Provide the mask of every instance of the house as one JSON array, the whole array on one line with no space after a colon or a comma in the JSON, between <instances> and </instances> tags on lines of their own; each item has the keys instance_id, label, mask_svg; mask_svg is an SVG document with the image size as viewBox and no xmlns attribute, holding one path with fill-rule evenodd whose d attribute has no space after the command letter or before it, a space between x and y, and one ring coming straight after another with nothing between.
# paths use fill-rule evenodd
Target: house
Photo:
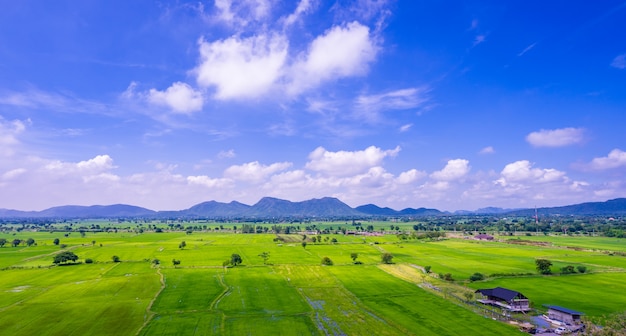
<instances>
[{"instance_id":1,"label":"house","mask_svg":"<svg viewBox=\"0 0 626 336\"><path fill-rule=\"evenodd\" d=\"M523 312L531 310L528 298L516 291L500 287L485 289L479 289L475 291L478 295L478 301L484 304L495 306L514 312Z\"/></svg>"},{"instance_id":2,"label":"house","mask_svg":"<svg viewBox=\"0 0 626 336\"><path fill-rule=\"evenodd\" d=\"M584 315L584 313L576 311L566 308L558 306L552 305L543 305L548 308L547 315L549 319L559 321L571 325L576 325L581 324L581 315Z\"/></svg>"}]
</instances>

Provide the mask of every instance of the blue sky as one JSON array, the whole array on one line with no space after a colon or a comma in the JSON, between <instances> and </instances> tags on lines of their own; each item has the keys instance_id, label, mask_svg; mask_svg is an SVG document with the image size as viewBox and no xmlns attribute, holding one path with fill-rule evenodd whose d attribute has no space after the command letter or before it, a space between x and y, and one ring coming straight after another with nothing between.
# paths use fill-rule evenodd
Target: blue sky
<instances>
[{"instance_id":1,"label":"blue sky","mask_svg":"<svg viewBox=\"0 0 626 336\"><path fill-rule=\"evenodd\" d=\"M295 201L331 196L355 206L371 203L396 209L426 207L455 210L495 206L509 208L561 205L626 197L626 1L449 1L323 0L112 1L25 1L3 2L0 12L0 208L39 210L58 205L131 204L158 210L178 210L209 200L255 203L264 195Z\"/></svg>"}]
</instances>

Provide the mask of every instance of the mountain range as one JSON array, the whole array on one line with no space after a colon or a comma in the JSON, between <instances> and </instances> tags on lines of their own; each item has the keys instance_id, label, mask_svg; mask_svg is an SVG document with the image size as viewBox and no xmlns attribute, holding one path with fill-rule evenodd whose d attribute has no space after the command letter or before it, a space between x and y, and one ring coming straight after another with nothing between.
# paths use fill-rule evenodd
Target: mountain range
<instances>
[{"instance_id":1,"label":"mountain range","mask_svg":"<svg viewBox=\"0 0 626 336\"><path fill-rule=\"evenodd\" d=\"M248 205L235 201L228 203L213 201L204 202L193 206L189 209L174 211L156 211L136 206L122 204L83 206L70 205L54 207L40 211L24 211L5 209L0 209L0 218L180 218L255 218L259 219L278 218L352 218L375 217L418 217L450 215L481 215L534 216L536 210L540 216L557 215L626 215L626 198L621 198L600 202L591 202L558 207L547 207L535 209L505 209L490 207L472 211L443 212L437 209L419 208L408 208L400 210L396 210L386 207L382 208L373 204L364 205L353 208L335 198L328 197L296 202L269 197L265 197L253 205Z\"/></svg>"}]
</instances>

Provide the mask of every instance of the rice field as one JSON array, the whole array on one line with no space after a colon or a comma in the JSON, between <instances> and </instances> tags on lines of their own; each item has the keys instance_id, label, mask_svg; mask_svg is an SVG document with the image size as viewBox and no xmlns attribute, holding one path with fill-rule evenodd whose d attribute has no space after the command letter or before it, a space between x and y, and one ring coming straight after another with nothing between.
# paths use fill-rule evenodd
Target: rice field
<instances>
[{"instance_id":1,"label":"rice field","mask_svg":"<svg viewBox=\"0 0 626 336\"><path fill-rule=\"evenodd\" d=\"M623 310L626 288L626 257L611 251L626 251L626 242L616 238L553 236L523 237L525 244L511 244L506 241L488 242L457 238L434 241L402 240L393 235L363 237L351 235L329 234L322 244L301 235L281 235L283 241L275 241L275 234L238 234L227 232L166 232L162 233L108 232L88 233L83 237L76 232L24 232L0 234L6 240L34 238L37 245L12 247L8 244L0 248L0 330L7 334L72 335L359 335L371 333L379 335L498 335L518 333L516 327L481 316L462 304L430 289L433 285L458 293L499 286L523 292L540 311L543 304L559 305L584 312L592 319ZM564 265L586 266L588 274L539 276L533 263L537 257L552 260L554 274ZM79 255L79 264L56 266L52 264L53 256L64 249ZM222 267L234 252L244 261L236 267ZM488 275L485 281L468 282L469 276L476 272ZM393 265L382 265L382 253L393 254ZM450 273L455 281L451 283L437 279L439 273ZM323 257L332 259L333 266L320 265ZM424 274L423 266L431 266L432 273ZM57 237L64 248L52 243ZM359 264L354 264L352 256L355 252ZM265 260L259 255L264 252L270 256ZM112 256L118 256L121 262L113 262Z\"/></svg>"}]
</instances>

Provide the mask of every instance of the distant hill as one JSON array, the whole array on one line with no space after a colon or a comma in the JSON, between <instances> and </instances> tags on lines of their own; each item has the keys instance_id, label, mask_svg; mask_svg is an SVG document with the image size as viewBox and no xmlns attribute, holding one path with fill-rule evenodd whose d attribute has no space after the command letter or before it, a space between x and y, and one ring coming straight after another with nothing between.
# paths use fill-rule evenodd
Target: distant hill
<instances>
[{"instance_id":1,"label":"distant hill","mask_svg":"<svg viewBox=\"0 0 626 336\"><path fill-rule=\"evenodd\" d=\"M335 198L327 197L319 199L315 199L299 202L295 202L269 197L264 197L259 202L254 205L245 213L247 216L264 217L344 217L361 216L364 215L346 204Z\"/></svg>"},{"instance_id":2,"label":"distant hill","mask_svg":"<svg viewBox=\"0 0 626 336\"><path fill-rule=\"evenodd\" d=\"M208 217L231 217L238 216L250 210L250 206L234 201L227 203L223 203L215 201L208 201L195 205L188 209L178 212L179 215L187 216Z\"/></svg>"},{"instance_id":3,"label":"distant hill","mask_svg":"<svg viewBox=\"0 0 626 336\"><path fill-rule=\"evenodd\" d=\"M388 207L382 208L377 206L373 204L369 204L361 206L354 208L358 211L364 214L375 216L436 216L444 214L437 209L417 208L419 209L407 208L399 211L392 209Z\"/></svg>"},{"instance_id":4,"label":"distant hill","mask_svg":"<svg viewBox=\"0 0 626 336\"><path fill-rule=\"evenodd\" d=\"M589 202L572 205L556 207L550 207L538 208L537 212L540 216L553 215L626 215L626 198L619 198L617 199L610 200L603 202ZM508 215L529 216L535 216L535 209L525 209L523 210L517 210L505 213Z\"/></svg>"},{"instance_id":5,"label":"distant hill","mask_svg":"<svg viewBox=\"0 0 626 336\"><path fill-rule=\"evenodd\" d=\"M54 207L41 211L22 211L7 209L0 209L0 218L130 218L134 217L153 218L273 218L304 217L313 218L318 217L333 218L378 217L426 216L486 214L494 214L510 216L522 216L533 217L536 209L525 209L514 210L489 207L471 211L458 211L452 214L435 209L421 208L407 208L399 211L387 207L383 208L373 204L364 205L353 208L335 198L327 197L296 202L269 197L265 197L252 206L235 201L228 203L210 201L197 204L188 209L175 211L156 211L136 206L120 204L110 205L78 206L62 206ZM626 215L626 197L602 202L591 202L558 207L547 207L537 209L540 216L555 215Z\"/></svg>"}]
</instances>

